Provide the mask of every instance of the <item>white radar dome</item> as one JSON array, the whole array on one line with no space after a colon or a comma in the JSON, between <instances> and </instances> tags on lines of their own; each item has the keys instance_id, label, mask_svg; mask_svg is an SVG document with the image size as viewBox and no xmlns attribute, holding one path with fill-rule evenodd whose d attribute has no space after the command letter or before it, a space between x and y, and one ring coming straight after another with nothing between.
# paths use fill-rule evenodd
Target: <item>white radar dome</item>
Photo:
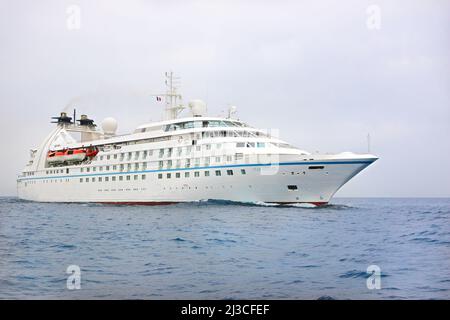
<instances>
[{"instance_id":1,"label":"white radar dome","mask_svg":"<svg viewBox=\"0 0 450 320\"><path fill-rule=\"evenodd\" d=\"M189 107L191 110L193 116L196 117L200 117L206 115L207 109L206 104L204 101L197 99L193 100L192 99L189 103Z\"/></svg>"},{"instance_id":2,"label":"white radar dome","mask_svg":"<svg viewBox=\"0 0 450 320\"><path fill-rule=\"evenodd\" d=\"M109 118L105 118L102 122L102 128L104 133L108 135L113 135L116 133L118 125L117 120L111 117L107 117Z\"/></svg>"}]
</instances>

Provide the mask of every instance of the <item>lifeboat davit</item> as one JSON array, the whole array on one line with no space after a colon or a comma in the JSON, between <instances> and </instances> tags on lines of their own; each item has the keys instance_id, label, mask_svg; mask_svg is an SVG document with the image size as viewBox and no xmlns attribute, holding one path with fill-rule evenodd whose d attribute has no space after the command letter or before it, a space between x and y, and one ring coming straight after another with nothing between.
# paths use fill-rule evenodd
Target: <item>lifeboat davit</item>
<instances>
[{"instance_id":1,"label":"lifeboat davit","mask_svg":"<svg viewBox=\"0 0 450 320\"><path fill-rule=\"evenodd\" d=\"M94 157L98 154L98 149L95 147L91 147L87 148L69 149L58 151L49 151L47 155L47 162L50 164L57 164L72 163L76 162L76 163L85 161Z\"/></svg>"}]
</instances>

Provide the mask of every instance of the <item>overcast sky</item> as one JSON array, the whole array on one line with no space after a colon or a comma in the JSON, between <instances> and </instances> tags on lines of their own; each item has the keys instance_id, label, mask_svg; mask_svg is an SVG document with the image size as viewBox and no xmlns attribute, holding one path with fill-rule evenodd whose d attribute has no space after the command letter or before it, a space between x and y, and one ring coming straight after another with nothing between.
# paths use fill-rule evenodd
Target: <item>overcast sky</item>
<instances>
[{"instance_id":1,"label":"overcast sky","mask_svg":"<svg viewBox=\"0 0 450 320\"><path fill-rule=\"evenodd\" d=\"M199 97L207 102L210 115L219 115L230 105L237 105L239 118L256 127L279 129L281 138L303 149L313 152L367 151L367 133L371 134L372 150L381 159L353 179L339 192L337 196L450 196L450 1L274 1L129 1L46 1L0 0L0 132L2 151L0 161L0 195L15 195L16 175L27 162L30 148L37 146L51 129L50 119L69 105L92 117L99 123L107 116L118 118L120 132L124 133L149 120L160 120L163 108L149 94L163 89L163 73L171 69L181 77L184 102Z\"/></svg>"}]
</instances>

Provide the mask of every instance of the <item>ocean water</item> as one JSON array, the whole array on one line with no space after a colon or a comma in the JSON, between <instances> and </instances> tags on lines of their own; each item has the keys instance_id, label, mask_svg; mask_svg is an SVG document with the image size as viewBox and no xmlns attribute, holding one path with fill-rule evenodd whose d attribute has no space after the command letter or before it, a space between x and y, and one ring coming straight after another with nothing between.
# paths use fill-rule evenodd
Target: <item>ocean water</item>
<instances>
[{"instance_id":1,"label":"ocean water","mask_svg":"<svg viewBox=\"0 0 450 320\"><path fill-rule=\"evenodd\" d=\"M81 204L52 204L27 202L12 198L0 198L0 299L63 299L317 299L322 298L345 299L450 299L450 199L424 199L336 198L331 205L318 208L299 206L280 207L261 204L245 204L211 201L165 206L120 206ZM67 290L67 268L76 264L81 270L79 290ZM376 265L381 269L380 289L368 289L366 282L369 275L366 271L369 265Z\"/></svg>"}]
</instances>

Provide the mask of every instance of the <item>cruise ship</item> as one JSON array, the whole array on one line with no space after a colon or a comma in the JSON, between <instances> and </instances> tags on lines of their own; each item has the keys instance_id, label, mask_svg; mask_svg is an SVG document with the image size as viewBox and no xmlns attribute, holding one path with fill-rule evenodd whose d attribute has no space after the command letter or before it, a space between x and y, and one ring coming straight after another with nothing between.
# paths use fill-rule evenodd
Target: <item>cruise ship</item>
<instances>
[{"instance_id":1,"label":"cruise ship","mask_svg":"<svg viewBox=\"0 0 450 320\"><path fill-rule=\"evenodd\" d=\"M77 120L76 113L71 117L65 112L54 118L55 127L38 147L31 149L29 161L17 178L18 197L22 199L43 202L82 202L120 204L140 204L153 205L208 200L224 200L241 202L286 204L307 203L319 206L327 204L338 190L353 177L378 159L375 155L345 152L338 154L313 154L295 147L279 138L274 130L257 129L235 118L236 108L231 106L226 117L207 117L207 106L202 100L191 100L185 108L174 84L173 72L166 72L167 91L154 97L165 104L165 116L163 121L148 123L138 126L132 133L124 135L116 134L118 123L113 117L102 120L101 129L85 114ZM185 117L180 116L184 108L189 114Z\"/></svg>"}]
</instances>

